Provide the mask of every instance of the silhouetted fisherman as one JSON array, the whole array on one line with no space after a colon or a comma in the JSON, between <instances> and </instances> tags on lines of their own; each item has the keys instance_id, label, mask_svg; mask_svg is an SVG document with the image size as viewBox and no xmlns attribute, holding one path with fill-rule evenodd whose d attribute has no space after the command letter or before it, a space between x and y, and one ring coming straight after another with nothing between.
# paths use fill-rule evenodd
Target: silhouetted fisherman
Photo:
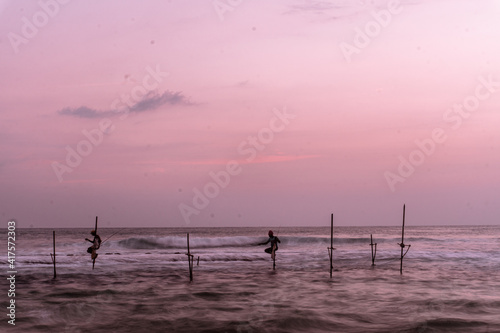
<instances>
[{"instance_id":1,"label":"silhouetted fisherman","mask_svg":"<svg viewBox=\"0 0 500 333\"><path fill-rule=\"evenodd\" d=\"M87 249L87 252L91 254L91 259L96 259L98 255L96 252L100 247L101 243L101 239L99 235L98 234L97 235L95 230L92 230L91 233L92 236L94 236L93 240L91 240L87 238L84 240L86 240L92 243L93 245Z\"/></svg>"},{"instance_id":2,"label":"silhouetted fisherman","mask_svg":"<svg viewBox=\"0 0 500 333\"><path fill-rule=\"evenodd\" d=\"M273 231L271 230L269 230L268 235L269 237L267 241L262 243L257 244L260 245L264 245L270 242L270 246L271 245L269 248L265 249L265 252L271 254L271 258L274 259L275 250L276 252L278 249L278 243L281 243L278 237L273 235Z\"/></svg>"}]
</instances>

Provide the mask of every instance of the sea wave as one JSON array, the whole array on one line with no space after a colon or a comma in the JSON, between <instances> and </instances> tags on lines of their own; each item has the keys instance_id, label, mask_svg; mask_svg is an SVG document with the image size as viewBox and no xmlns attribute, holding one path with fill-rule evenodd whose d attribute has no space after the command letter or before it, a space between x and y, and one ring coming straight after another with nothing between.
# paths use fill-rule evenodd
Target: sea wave
<instances>
[{"instance_id":1,"label":"sea wave","mask_svg":"<svg viewBox=\"0 0 500 333\"><path fill-rule=\"evenodd\" d=\"M186 237L172 236L167 237L133 237L117 241L118 245L124 248L135 249L185 249L187 245ZM191 248L209 248L232 247L242 247L255 246L260 240L255 237L235 236L237 237L224 237L202 238L191 238L189 243Z\"/></svg>"},{"instance_id":2,"label":"sea wave","mask_svg":"<svg viewBox=\"0 0 500 333\"><path fill-rule=\"evenodd\" d=\"M187 245L186 237L174 236L160 237L148 236L146 237L132 237L120 240L117 243L120 247L130 249L185 249ZM244 247L254 246L266 241L265 237L236 236L234 237L205 237L201 238L193 237L190 240L190 247L194 249L207 248ZM296 236L288 237L285 235L279 237L281 241L281 245L292 246L301 246L330 245L331 240L327 237L311 236L300 237ZM343 237L335 238L334 236L333 244L370 244L370 239L367 237ZM377 243L396 243L400 242L400 238L380 238L372 240ZM420 242L424 241L431 242L437 240L430 238L408 238L405 242Z\"/></svg>"}]
</instances>

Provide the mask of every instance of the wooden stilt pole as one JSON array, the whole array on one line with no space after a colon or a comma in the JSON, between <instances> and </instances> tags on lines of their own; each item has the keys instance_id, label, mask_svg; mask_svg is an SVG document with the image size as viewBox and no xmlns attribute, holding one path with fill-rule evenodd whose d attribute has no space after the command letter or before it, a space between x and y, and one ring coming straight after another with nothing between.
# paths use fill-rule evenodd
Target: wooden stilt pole
<instances>
[{"instance_id":1,"label":"wooden stilt pole","mask_svg":"<svg viewBox=\"0 0 500 333\"><path fill-rule=\"evenodd\" d=\"M194 255L191 255L190 251L189 240L189 233L187 233L187 248L188 252L187 252L189 268L190 280L191 283L193 280L193 269Z\"/></svg>"},{"instance_id":2,"label":"wooden stilt pole","mask_svg":"<svg viewBox=\"0 0 500 333\"><path fill-rule=\"evenodd\" d=\"M94 228L96 236L97 234L98 220L98 216L96 216L95 224L95 228ZM93 258L93 262L92 269L94 269L95 263L95 258Z\"/></svg>"},{"instance_id":3,"label":"wooden stilt pole","mask_svg":"<svg viewBox=\"0 0 500 333\"><path fill-rule=\"evenodd\" d=\"M276 256L276 251L275 253L276 244L274 244L272 250L273 266L273 270L275 270L276 264L276 260L275 262Z\"/></svg>"},{"instance_id":4,"label":"wooden stilt pole","mask_svg":"<svg viewBox=\"0 0 500 333\"><path fill-rule=\"evenodd\" d=\"M276 256L277 242L275 242L274 245L272 245L271 256L273 260L273 270L275 270L276 264ZM276 239L279 234L279 233L281 226L281 224L276 235ZM274 243L270 243L272 244Z\"/></svg>"},{"instance_id":5,"label":"wooden stilt pole","mask_svg":"<svg viewBox=\"0 0 500 333\"><path fill-rule=\"evenodd\" d=\"M53 279L56 279L56 259L55 242L55 231L53 231L53 253L51 253L51 257L53 262L54 274L54 275Z\"/></svg>"},{"instance_id":6,"label":"wooden stilt pole","mask_svg":"<svg viewBox=\"0 0 500 333\"><path fill-rule=\"evenodd\" d=\"M370 236L371 240L370 247L371 245L372 261L372 266L375 266L375 259L376 255L377 243L373 243L373 239L372 234Z\"/></svg>"},{"instance_id":7,"label":"wooden stilt pole","mask_svg":"<svg viewBox=\"0 0 500 333\"><path fill-rule=\"evenodd\" d=\"M404 241L404 232L405 214L405 204L403 207L403 217L402 234L402 240L400 244L399 244L401 248L400 268L400 274L402 274L403 261L404 253L404 246L405 248Z\"/></svg>"},{"instance_id":8,"label":"wooden stilt pole","mask_svg":"<svg viewBox=\"0 0 500 333\"><path fill-rule=\"evenodd\" d=\"M402 234L402 239L400 244L399 242L399 244L401 248L400 270L400 274L402 274L403 266L403 259L406 254L411 246L412 245L405 245L404 242L404 236L405 218L405 204L403 207L403 215ZM408 247L406 251L407 252L404 252L404 248L407 247Z\"/></svg>"},{"instance_id":9,"label":"wooden stilt pole","mask_svg":"<svg viewBox=\"0 0 500 333\"><path fill-rule=\"evenodd\" d=\"M327 249L329 250L330 264L330 278L332 278L333 266L333 249L334 251L333 244L333 214L331 214L331 246Z\"/></svg>"}]
</instances>

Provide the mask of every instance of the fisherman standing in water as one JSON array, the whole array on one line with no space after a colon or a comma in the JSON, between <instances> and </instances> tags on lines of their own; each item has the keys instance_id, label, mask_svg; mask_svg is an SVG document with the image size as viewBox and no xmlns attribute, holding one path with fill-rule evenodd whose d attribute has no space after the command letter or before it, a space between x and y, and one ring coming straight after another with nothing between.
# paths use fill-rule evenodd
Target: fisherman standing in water
<instances>
[{"instance_id":1,"label":"fisherman standing in water","mask_svg":"<svg viewBox=\"0 0 500 333\"><path fill-rule=\"evenodd\" d=\"M271 258L274 259L274 254L278 249L278 243L281 243L278 237L273 235L273 231L271 230L270 229L268 233L269 237L268 240L265 242L257 244L260 245L264 245L270 242L271 247L265 249L265 252L271 254Z\"/></svg>"},{"instance_id":2,"label":"fisherman standing in water","mask_svg":"<svg viewBox=\"0 0 500 333\"><path fill-rule=\"evenodd\" d=\"M86 250L88 251L86 252L91 253L91 259L96 259L98 255L96 252L100 247L101 243L101 239L99 235L97 235L95 230L92 230L91 233L92 236L94 236L93 240L91 240L87 238L84 240L86 240L92 243L93 245Z\"/></svg>"}]
</instances>

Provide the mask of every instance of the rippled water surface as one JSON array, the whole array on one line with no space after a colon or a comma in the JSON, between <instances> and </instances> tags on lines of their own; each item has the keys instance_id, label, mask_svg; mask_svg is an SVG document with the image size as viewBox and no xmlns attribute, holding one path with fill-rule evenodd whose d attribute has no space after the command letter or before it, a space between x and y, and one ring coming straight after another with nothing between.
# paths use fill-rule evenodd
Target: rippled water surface
<instances>
[{"instance_id":1,"label":"rippled water surface","mask_svg":"<svg viewBox=\"0 0 500 333\"><path fill-rule=\"evenodd\" d=\"M400 229L391 227L338 227L334 236L334 264L333 279L329 275L329 228L279 228L279 237L282 241L277 255L276 270L272 269L272 260L257 243L266 240L267 229L259 228L144 229L100 229L102 240L119 231L102 244L94 271L87 250L87 229L56 229L57 279L53 280L53 268L49 254L52 250L52 230L44 229L19 230L17 239L16 326L8 325L9 330L23 332L500 332L500 227L407 227L406 244L412 245L404 261L403 274L399 274ZM194 281L190 283L186 251L186 231L190 231L190 243L194 258ZM371 267L370 233L377 244L376 266Z\"/></svg>"}]
</instances>

